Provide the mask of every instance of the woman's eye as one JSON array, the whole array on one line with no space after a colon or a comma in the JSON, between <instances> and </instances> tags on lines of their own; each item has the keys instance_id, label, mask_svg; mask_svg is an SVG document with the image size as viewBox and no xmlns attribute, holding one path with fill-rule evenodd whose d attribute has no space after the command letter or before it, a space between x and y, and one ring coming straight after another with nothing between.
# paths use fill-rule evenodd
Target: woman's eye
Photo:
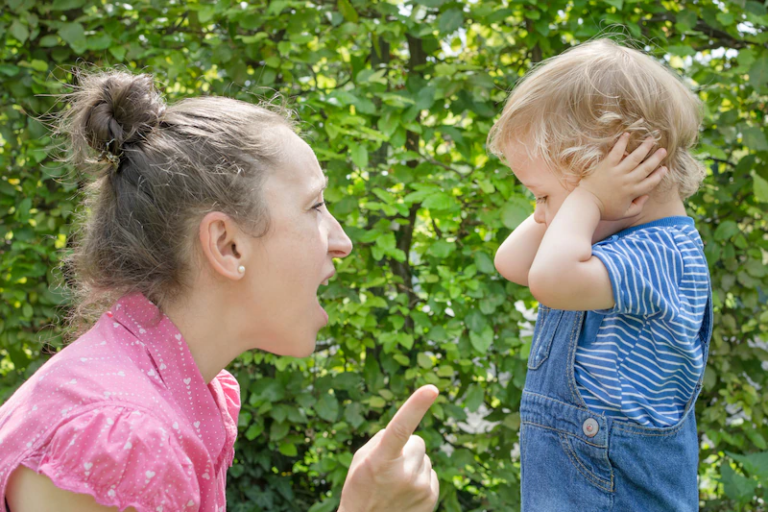
<instances>
[{"instance_id":1,"label":"woman's eye","mask_svg":"<svg viewBox=\"0 0 768 512\"><path fill-rule=\"evenodd\" d=\"M325 200L314 205L315 206L311 207L317 211L321 211L319 210L326 204Z\"/></svg>"}]
</instances>

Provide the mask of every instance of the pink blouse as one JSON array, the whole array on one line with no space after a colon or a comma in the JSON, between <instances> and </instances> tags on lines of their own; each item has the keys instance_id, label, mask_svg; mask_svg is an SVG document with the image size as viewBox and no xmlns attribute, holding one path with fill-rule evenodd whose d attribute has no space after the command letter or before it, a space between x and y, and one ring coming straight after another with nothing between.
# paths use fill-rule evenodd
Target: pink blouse
<instances>
[{"instance_id":1,"label":"pink blouse","mask_svg":"<svg viewBox=\"0 0 768 512\"><path fill-rule=\"evenodd\" d=\"M135 507L139 512L188 511L216 512L225 511L226 472L233 460L240 401L239 384L229 372L222 370L210 383L206 384L182 335L166 315L158 316L158 309L141 294L132 294L122 298L84 335L52 357L0 407L0 512L6 512L4 497L9 475L20 463L48 477L61 489L93 495L99 504L120 508Z\"/></svg>"}]
</instances>

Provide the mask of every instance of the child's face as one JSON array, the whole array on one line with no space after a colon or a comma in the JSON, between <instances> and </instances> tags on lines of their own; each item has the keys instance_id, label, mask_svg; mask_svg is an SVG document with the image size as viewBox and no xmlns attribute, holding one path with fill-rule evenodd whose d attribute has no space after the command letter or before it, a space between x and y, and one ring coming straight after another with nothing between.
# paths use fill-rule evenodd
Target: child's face
<instances>
[{"instance_id":1,"label":"child's face","mask_svg":"<svg viewBox=\"0 0 768 512\"><path fill-rule=\"evenodd\" d=\"M506 146L503 153L512 171L525 187L533 193L536 198L536 205L533 219L538 223L549 226L565 199L578 184L578 180L571 177L564 178L562 183L547 167L540 156L529 157L522 143L511 143Z\"/></svg>"}]
</instances>

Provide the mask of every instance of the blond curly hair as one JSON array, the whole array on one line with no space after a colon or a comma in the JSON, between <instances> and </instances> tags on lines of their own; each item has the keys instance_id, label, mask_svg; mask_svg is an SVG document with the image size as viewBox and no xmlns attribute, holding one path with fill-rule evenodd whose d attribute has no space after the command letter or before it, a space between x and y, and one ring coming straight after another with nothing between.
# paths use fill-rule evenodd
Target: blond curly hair
<instances>
[{"instance_id":1,"label":"blond curly hair","mask_svg":"<svg viewBox=\"0 0 768 512\"><path fill-rule=\"evenodd\" d=\"M530 156L540 156L559 179L568 176L579 179L589 174L625 131L631 134L628 152L650 136L656 140L655 148L664 147L668 152L663 164L670 169L660 188L671 189L675 184L682 200L697 192L706 174L705 168L690 152L696 143L702 116L701 101L674 72L641 51L622 46L609 39L598 39L574 47L541 63L527 74L512 92L499 119L492 128L488 137L488 149L503 159L502 151L507 144L515 140L524 144Z\"/></svg>"}]
</instances>

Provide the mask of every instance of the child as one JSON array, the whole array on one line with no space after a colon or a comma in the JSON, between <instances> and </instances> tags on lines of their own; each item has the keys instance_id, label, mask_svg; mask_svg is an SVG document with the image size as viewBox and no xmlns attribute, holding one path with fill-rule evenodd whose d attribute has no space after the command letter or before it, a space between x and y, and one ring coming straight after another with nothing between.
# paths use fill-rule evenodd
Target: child
<instances>
[{"instance_id":1,"label":"child","mask_svg":"<svg viewBox=\"0 0 768 512\"><path fill-rule=\"evenodd\" d=\"M699 102L677 77L650 57L605 39L581 45L545 62L517 85L489 136L489 148L508 162L516 176L536 197L535 213L518 227L500 247L495 264L505 278L528 287L540 304L521 407L522 510L676 511L698 510L697 470L698 440L693 407L701 386L712 328L711 286L702 241L682 202L698 189L706 171L690 154L700 125Z\"/></svg>"}]
</instances>

